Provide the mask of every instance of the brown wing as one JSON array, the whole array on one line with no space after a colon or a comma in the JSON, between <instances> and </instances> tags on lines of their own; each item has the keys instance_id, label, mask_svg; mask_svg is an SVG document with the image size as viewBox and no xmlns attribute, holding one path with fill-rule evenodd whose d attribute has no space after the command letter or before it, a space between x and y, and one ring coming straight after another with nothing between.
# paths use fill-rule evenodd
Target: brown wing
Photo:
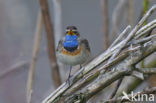
<instances>
[{"instance_id":1,"label":"brown wing","mask_svg":"<svg viewBox=\"0 0 156 103\"><path fill-rule=\"evenodd\" d=\"M62 49L63 40L60 40L57 47L56 51L61 51Z\"/></svg>"},{"instance_id":2,"label":"brown wing","mask_svg":"<svg viewBox=\"0 0 156 103\"><path fill-rule=\"evenodd\" d=\"M87 39L83 39L82 38L81 43L85 45L86 49L90 52L90 47Z\"/></svg>"}]
</instances>

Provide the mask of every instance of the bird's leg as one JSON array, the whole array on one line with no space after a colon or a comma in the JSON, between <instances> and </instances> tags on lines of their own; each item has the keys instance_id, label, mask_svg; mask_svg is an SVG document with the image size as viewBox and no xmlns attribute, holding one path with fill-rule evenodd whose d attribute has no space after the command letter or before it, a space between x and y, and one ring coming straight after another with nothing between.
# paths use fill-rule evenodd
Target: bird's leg
<instances>
[{"instance_id":1,"label":"bird's leg","mask_svg":"<svg viewBox=\"0 0 156 103\"><path fill-rule=\"evenodd\" d=\"M80 63L80 68L81 70L82 66Z\"/></svg>"},{"instance_id":2,"label":"bird's leg","mask_svg":"<svg viewBox=\"0 0 156 103\"><path fill-rule=\"evenodd\" d=\"M72 66L70 66L70 69L67 81L69 84L70 86L70 80L71 74Z\"/></svg>"},{"instance_id":3,"label":"bird's leg","mask_svg":"<svg viewBox=\"0 0 156 103\"><path fill-rule=\"evenodd\" d=\"M72 67L71 65L70 68L68 79L71 77L71 73Z\"/></svg>"}]
</instances>

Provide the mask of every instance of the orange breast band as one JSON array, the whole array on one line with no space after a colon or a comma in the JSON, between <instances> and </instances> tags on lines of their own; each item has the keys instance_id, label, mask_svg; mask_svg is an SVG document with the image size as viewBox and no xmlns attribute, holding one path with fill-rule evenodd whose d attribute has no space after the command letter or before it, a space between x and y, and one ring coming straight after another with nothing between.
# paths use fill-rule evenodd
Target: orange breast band
<instances>
[{"instance_id":1,"label":"orange breast band","mask_svg":"<svg viewBox=\"0 0 156 103\"><path fill-rule=\"evenodd\" d=\"M63 48L62 53L63 54L71 56L73 56L77 55L81 53L82 48L81 45L78 49L72 52L70 52L66 50Z\"/></svg>"}]
</instances>

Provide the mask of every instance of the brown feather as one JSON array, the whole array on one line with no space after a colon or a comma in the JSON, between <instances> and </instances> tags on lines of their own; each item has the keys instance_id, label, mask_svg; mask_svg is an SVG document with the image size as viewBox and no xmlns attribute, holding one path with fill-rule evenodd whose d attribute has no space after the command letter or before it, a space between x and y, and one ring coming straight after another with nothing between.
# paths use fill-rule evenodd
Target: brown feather
<instances>
[{"instance_id":1,"label":"brown feather","mask_svg":"<svg viewBox=\"0 0 156 103\"><path fill-rule=\"evenodd\" d=\"M90 52L90 47L87 39L81 39L81 44L84 44L87 50Z\"/></svg>"},{"instance_id":2,"label":"brown feather","mask_svg":"<svg viewBox=\"0 0 156 103\"><path fill-rule=\"evenodd\" d=\"M56 51L60 51L61 52L63 45L63 40L60 40L57 47Z\"/></svg>"}]
</instances>

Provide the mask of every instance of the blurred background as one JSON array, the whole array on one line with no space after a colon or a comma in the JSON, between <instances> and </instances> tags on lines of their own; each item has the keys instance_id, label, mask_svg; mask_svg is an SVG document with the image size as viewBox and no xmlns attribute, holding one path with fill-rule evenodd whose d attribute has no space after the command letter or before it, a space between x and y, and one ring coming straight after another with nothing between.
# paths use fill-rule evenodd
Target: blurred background
<instances>
[{"instance_id":1,"label":"blurred background","mask_svg":"<svg viewBox=\"0 0 156 103\"><path fill-rule=\"evenodd\" d=\"M32 57L33 48L35 35L37 18L39 13L40 8L40 4L39 0L0 0L0 103L26 103L26 89L28 74L29 67ZM62 37L65 30L66 26L71 25L75 25L78 29L82 37L87 38L90 44L91 49L93 58L103 52L107 47L106 46L104 35L106 33L103 28L104 28L104 17L105 19L104 11L104 7L103 0L61 0L62 18L62 23L61 27ZM109 44L117 37L119 33L125 29L128 24L134 27L143 14L143 0L108 0L107 4L108 22L108 28L107 34L109 34L108 38ZM35 71L35 75L33 88L32 103L39 103L51 92L55 89L51 77L50 62L48 56L47 45L47 41L45 33L45 29L43 29L40 44L38 57ZM55 20L56 20L53 0L48 0L49 7L52 21L55 27ZM65 71L68 75L68 66L65 66L65 69L60 68L62 79L62 81L66 80L67 76L63 75ZM149 0L149 8L154 4L156 4L156 0ZM156 12L150 17L149 21L156 18ZM119 14L115 13L120 10Z\"/></svg>"}]
</instances>

